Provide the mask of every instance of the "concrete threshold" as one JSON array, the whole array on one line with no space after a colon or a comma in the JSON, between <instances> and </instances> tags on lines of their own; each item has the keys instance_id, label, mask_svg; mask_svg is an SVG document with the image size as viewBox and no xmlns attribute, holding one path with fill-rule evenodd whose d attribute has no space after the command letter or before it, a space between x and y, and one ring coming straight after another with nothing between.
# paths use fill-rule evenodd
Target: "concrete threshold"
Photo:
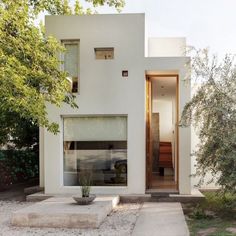
<instances>
[{"instance_id":1,"label":"concrete threshold","mask_svg":"<svg viewBox=\"0 0 236 236\"><path fill-rule=\"evenodd\" d=\"M85 205L81 206L77 204L71 197L53 197L17 211L13 212L11 220L12 225L16 226L31 227L42 227L65 228L98 228L102 222L112 210L119 202L119 196L105 196L101 197L97 197L93 203L89 205Z\"/></svg>"},{"instance_id":2,"label":"concrete threshold","mask_svg":"<svg viewBox=\"0 0 236 236\"><path fill-rule=\"evenodd\" d=\"M144 194L125 194L119 195L121 204L122 203L134 203L155 202L171 202L192 203L197 203L203 201L205 198L203 194L199 191L199 190L196 189L192 190L191 194L185 194L187 195L173 193L161 192L156 192L152 191L152 193ZM39 192L27 196L26 199L27 201L36 202L42 201L52 197L69 197L72 195L56 195L46 194L43 192Z\"/></svg>"},{"instance_id":3,"label":"concrete threshold","mask_svg":"<svg viewBox=\"0 0 236 236\"><path fill-rule=\"evenodd\" d=\"M144 203L140 211L140 214L138 218L131 236L151 236L149 235L156 236L189 236L189 231L185 219L182 208L180 203L166 203L148 202Z\"/></svg>"},{"instance_id":4,"label":"concrete threshold","mask_svg":"<svg viewBox=\"0 0 236 236\"><path fill-rule=\"evenodd\" d=\"M204 195L198 190L196 189L192 191L191 194L185 195L181 194L177 194L162 192L154 192L147 194L134 194L120 195L120 201L123 203L134 203L138 202L142 203L147 202L172 202L191 203L197 203L202 201L205 199Z\"/></svg>"}]
</instances>

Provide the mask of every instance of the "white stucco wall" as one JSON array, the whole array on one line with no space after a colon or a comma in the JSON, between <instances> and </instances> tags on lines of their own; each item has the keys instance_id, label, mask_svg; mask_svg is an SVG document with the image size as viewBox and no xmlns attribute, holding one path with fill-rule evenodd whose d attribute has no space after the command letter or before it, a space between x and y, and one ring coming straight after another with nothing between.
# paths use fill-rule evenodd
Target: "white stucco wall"
<instances>
[{"instance_id":1,"label":"white stucco wall","mask_svg":"<svg viewBox=\"0 0 236 236\"><path fill-rule=\"evenodd\" d=\"M153 113L159 113L160 134L160 141L163 142L171 142L172 140L172 133L173 129L172 118L172 101L158 100L154 100L152 105Z\"/></svg>"},{"instance_id":2,"label":"white stucco wall","mask_svg":"<svg viewBox=\"0 0 236 236\"><path fill-rule=\"evenodd\" d=\"M45 178L44 165L44 130L45 129L41 128L39 130L39 184L41 188L42 186L42 189L45 185L45 181L44 176Z\"/></svg>"},{"instance_id":3,"label":"white stucco wall","mask_svg":"<svg viewBox=\"0 0 236 236\"><path fill-rule=\"evenodd\" d=\"M80 94L77 98L79 109L75 110L71 109L66 105L59 109L49 106L49 117L60 124L60 128L62 131L62 116L78 115L121 114L128 115L128 187L95 187L91 190L95 192L112 193L144 193L145 189L145 167L145 146L145 116L144 111L145 85L143 65L144 51L144 14L139 14L135 15L105 15L83 16L79 17L75 16L64 16L46 17L46 25L47 33L56 36L58 40L65 39L80 39ZM45 132L45 166L45 189L47 193L58 193L78 192L79 187L63 187L62 177L63 167L62 133L56 136L47 132ZM94 51L94 47L114 47L115 51L115 60L95 60ZM129 75L128 80L122 77L122 70L129 70Z\"/></svg>"},{"instance_id":4,"label":"white stucco wall","mask_svg":"<svg viewBox=\"0 0 236 236\"><path fill-rule=\"evenodd\" d=\"M148 56L151 57L181 57L186 56L186 40L185 38L177 37L179 38L170 37L172 38L164 37L162 38L149 38L148 43Z\"/></svg>"},{"instance_id":5,"label":"white stucco wall","mask_svg":"<svg viewBox=\"0 0 236 236\"><path fill-rule=\"evenodd\" d=\"M52 16L46 17L46 31L47 35L52 35L59 40L66 39L80 39L80 90L77 100L80 109L72 109L64 104L60 109L48 104L48 116L50 120L58 123L61 132L56 135L50 133L45 130L43 134L44 140L44 161L45 193L78 193L80 187L69 187L63 186L63 131L62 121L64 116L95 115L128 115L128 187L93 187L91 192L107 194L110 193L140 194L145 193L146 169L145 100L145 74L149 71L157 71L161 72L165 71L178 73L180 77L180 86L179 88L180 98L179 102L181 111L190 94L189 87L184 85L181 81L185 76L186 71L184 66L189 58L182 57L166 58L168 57L152 58L144 58L144 14L119 14L115 15L70 16ZM179 135L180 145L179 159L180 167L180 193L186 194L190 193L190 181L189 176L191 167L189 155L190 153L190 129L180 129ZM95 60L94 51L94 47L114 47L115 51L114 60ZM129 75L128 79L121 76L122 70L129 70Z\"/></svg>"}]
</instances>

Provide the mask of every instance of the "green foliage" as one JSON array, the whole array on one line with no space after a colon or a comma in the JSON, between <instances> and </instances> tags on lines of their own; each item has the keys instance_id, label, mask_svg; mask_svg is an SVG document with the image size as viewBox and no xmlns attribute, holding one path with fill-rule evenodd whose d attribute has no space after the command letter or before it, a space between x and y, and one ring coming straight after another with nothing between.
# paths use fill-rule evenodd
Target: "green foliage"
<instances>
[{"instance_id":1,"label":"green foliage","mask_svg":"<svg viewBox=\"0 0 236 236\"><path fill-rule=\"evenodd\" d=\"M25 181L32 178L38 178L39 174L39 162L38 153L34 151L28 149L26 150L1 150L0 153L0 185L3 188L13 183L16 183Z\"/></svg>"},{"instance_id":2,"label":"green foliage","mask_svg":"<svg viewBox=\"0 0 236 236\"><path fill-rule=\"evenodd\" d=\"M93 12L89 9L83 9L79 1L75 2L74 11L68 0L20 0L16 1L8 0L0 0L0 114L3 114L1 118L5 117L9 117L8 114L16 114L20 121L29 121L29 125L33 125L45 127L50 131L54 133L58 132L58 124L49 121L47 115L46 104L51 104L60 107L63 102L76 109L75 97L72 93L68 92L70 87L67 77L67 73L60 70L61 61L57 58L59 54L64 52L64 49L58 41L52 37L45 37L44 31L43 27L38 27L34 25L34 21L37 17L39 13L47 11L51 14L62 14L67 15L74 14L90 14ZM119 9L124 5L123 0L106 0L100 1L94 0L90 2L95 6L106 5L113 6ZM10 126L3 131L3 135L10 135L6 131L12 128Z\"/></svg>"},{"instance_id":3,"label":"green foliage","mask_svg":"<svg viewBox=\"0 0 236 236\"><path fill-rule=\"evenodd\" d=\"M75 3L74 10L74 14L77 15L81 15L85 12L83 12L83 8L79 1L80 0L76 0Z\"/></svg>"},{"instance_id":4,"label":"green foliage","mask_svg":"<svg viewBox=\"0 0 236 236\"><path fill-rule=\"evenodd\" d=\"M79 181L81 188L82 197L89 197L92 183L92 175L91 171L82 171L81 173L80 171L79 177Z\"/></svg>"},{"instance_id":5,"label":"green foliage","mask_svg":"<svg viewBox=\"0 0 236 236\"><path fill-rule=\"evenodd\" d=\"M114 6L118 11L122 11L121 10L124 6L125 5L125 1L123 0L85 0L88 2L94 3L93 4L94 7L101 6L103 6L107 4L107 5L111 7Z\"/></svg>"},{"instance_id":6,"label":"green foliage","mask_svg":"<svg viewBox=\"0 0 236 236\"><path fill-rule=\"evenodd\" d=\"M221 216L224 217L229 217L232 219L236 219L236 195L228 192L224 193L218 192L208 192L204 193L206 200L202 205L202 209L207 209L216 212L216 214Z\"/></svg>"},{"instance_id":7,"label":"green foliage","mask_svg":"<svg viewBox=\"0 0 236 236\"><path fill-rule=\"evenodd\" d=\"M206 192L204 193L205 197L205 200L193 207L193 208L189 216L192 218L197 219L210 219L218 217L225 218L236 219L236 195L228 192L227 193L223 193L219 191L217 192Z\"/></svg>"},{"instance_id":8,"label":"green foliage","mask_svg":"<svg viewBox=\"0 0 236 236\"><path fill-rule=\"evenodd\" d=\"M64 15L77 14L75 15L82 14L87 14L88 12L92 12L92 8L84 9L82 6L81 2L78 0L76 0L72 7L70 4L69 5L70 1L66 0L28 0L29 5L33 7L35 13L37 14L40 12L45 10L49 12L50 14L55 15ZM86 2L91 3L94 8L107 5L110 7L114 7L120 12L124 6L126 1L122 0L85 0Z\"/></svg>"},{"instance_id":9,"label":"green foliage","mask_svg":"<svg viewBox=\"0 0 236 236\"><path fill-rule=\"evenodd\" d=\"M0 191L3 191L4 190L12 184L12 177L10 169L7 165L6 167L5 161L1 161L0 159Z\"/></svg>"},{"instance_id":10,"label":"green foliage","mask_svg":"<svg viewBox=\"0 0 236 236\"><path fill-rule=\"evenodd\" d=\"M217 192L204 192L205 200L200 203L196 205L192 204L182 204L185 212L187 221L190 231L191 235L198 235L203 234L202 230L206 230L205 235L236 235L228 231L229 228L236 228L236 195L231 193L226 193L224 194L220 191Z\"/></svg>"},{"instance_id":11,"label":"green foliage","mask_svg":"<svg viewBox=\"0 0 236 236\"><path fill-rule=\"evenodd\" d=\"M0 114L0 144L5 145L8 149L12 149L16 148L19 149L26 148L30 148L36 150L38 149L39 137L39 130L38 126L31 121L25 119L20 117L18 113L9 112L5 112Z\"/></svg>"},{"instance_id":12,"label":"green foliage","mask_svg":"<svg viewBox=\"0 0 236 236\"><path fill-rule=\"evenodd\" d=\"M197 158L197 170L196 175L201 177L199 184L201 185L204 181L205 176L209 171L213 177L211 181L215 180L219 185L223 191L230 191L234 193L236 192L236 105L236 95L235 91L236 87L236 67L234 63L234 58L228 55L227 54L220 64L216 56L210 57L208 50L195 50L192 60L192 75L197 87L196 92L190 102L185 105L182 115L181 124L185 126L192 124L196 129L199 139L199 143L197 149L194 154Z\"/></svg>"},{"instance_id":13,"label":"green foliage","mask_svg":"<svg viewBox=\"0 0 236 236\"><path fill-rule=\"evenodd\" d=\"M196 207L195 206L192 212L191 217L195 219L205 219L209 218L206 214L204 209L198 204Z\"/></svg>"},{"instance_id":14,"label":"green foliage","mask_svg":"<svg viewBox=\"0 0 236 236\"><path fill-rule=\"evenodd\" d=\"M6 113L11 112L19 114L23 118L27 120L31 120L39 126L44 126L50 131L57 132L58 125L49 121L47 117L46 107L46 103L50 103L59 106L64 102L68 103L71 107L76 107L73 94L67 92L69 87L65 72L60 71L60 62L57 57L59 53L63 51L62 46L52 37L45 38L40 29L34 26L33 22L34 16L26 3L26 0L21 0L16 2L8 1L4 4L0 5L0 12L1 16L0 21L0 107L0 113Z\"/></svg>"}]
</instances>

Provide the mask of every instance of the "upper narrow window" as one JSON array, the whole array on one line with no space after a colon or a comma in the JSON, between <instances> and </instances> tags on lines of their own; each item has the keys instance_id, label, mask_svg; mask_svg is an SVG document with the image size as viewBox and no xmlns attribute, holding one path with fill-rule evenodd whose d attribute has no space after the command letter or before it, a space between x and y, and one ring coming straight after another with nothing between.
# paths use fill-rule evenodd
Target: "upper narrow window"
<instances>
[{"instance_id":1,"label":"upper narrow window","mask_svg":"<svg viewBox=\"0 0 236 236\"><path fill-rule=\"evenodd\" d=\"M95 50L95 58L97 59L101 59L105 60L114 59L114 48L97 48L93 49Z\"/></svg>"},{"instance_id":2,"label":"upper narrow window","mask_svg":"<svg viewBox=\"0 0 236 236\"><path fill-rule=\"evenodd\" d=\"M72 91L73 93L77 93L78 92L79 80L79 41L75 41L70 40L72 41L62 41L63 44L66 50L64 54L64 71L67 71L69 75L69 78L72 83Z\"/></svg>"}]
</instances>

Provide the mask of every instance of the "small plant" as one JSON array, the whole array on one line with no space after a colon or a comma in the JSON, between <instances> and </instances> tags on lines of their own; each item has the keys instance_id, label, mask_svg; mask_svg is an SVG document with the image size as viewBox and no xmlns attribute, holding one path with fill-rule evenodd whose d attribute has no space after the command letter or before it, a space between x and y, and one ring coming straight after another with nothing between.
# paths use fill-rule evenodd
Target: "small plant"
<instances>
[{"instance_id":1,"label":"small plant","mask_svg":"<svg viewBox=\"0 0 236 236\"><path fill-rule=\"evenodd\" d=\"M204 194L206 198L206 203L204 207L207 209L214 211L218 216L226 218L231 218L235 220L236 218L236 195L231 193L223 193L220 191L218 192L208 192L204 193Z\"/></svg>"},{"instance_id":2,"label":"small plant","mask_svg":"<svg viewBox=\"0 0 236 236\"><path fill-rule=\"evenodd\" d=\"M76 195L72 196L74 200L75 200L78 205L87 205L92 203L96 197L96 195L92 194L90 196L90 191L92 183L92 173L89 171L83 171L78 174L79 181L81 188L81 195Z\"/></svg>"},{"instance_id":3,"label":"small plant","mask_svg":"<svg viewBox=\"0 0 236 236\"><path fill-rule=\"evenodd\" d=\"M90 171L82 171L79 175L79 180L81 188L82 197L88 197L90 196L90 192L92 183L92 175Z\"/></svg>"},{"instance_id":4,"label":"small plant","mask_svg":"<svg viewBox=\"0 0 236 236\"><path fill-rule=\"evenodd\" d=\"M205 219L209 217L207 216L204 209L198 204L193 210L192 215L191 213L192 218L197 219Z\"/></svg>"}]
</instances>

